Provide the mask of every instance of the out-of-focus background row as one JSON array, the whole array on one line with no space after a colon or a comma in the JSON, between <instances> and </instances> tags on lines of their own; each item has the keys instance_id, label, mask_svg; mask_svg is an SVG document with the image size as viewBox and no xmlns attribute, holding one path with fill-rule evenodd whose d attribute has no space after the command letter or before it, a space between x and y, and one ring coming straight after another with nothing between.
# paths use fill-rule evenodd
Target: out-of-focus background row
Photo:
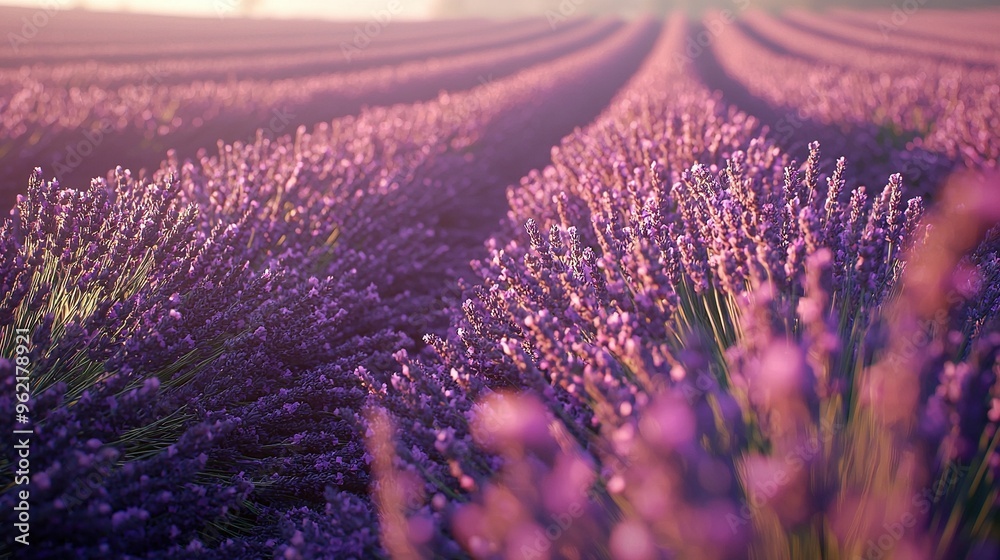
<instances>
[{"instance_id":1,"label":"out-of-focus background row","mask_svg":"<svg viewBox=\"0 0 1000 560\"><path fill-rule=\"evenodd\" d=\"M57 5L61 8L200 16L225 15L244 17L268 17L347 19L363 19L380 10L387 9L390 4L398 5L398 17L416 19L459 17L478 17L501 18L534 16L572 11L574 15L614 14L628 16L646 13L665 13L678 9L693 12L731 7L769 9L796 7L819 9L831 7L873 7L906 9L911 5L923 7L949 8L999 5L998 0L509 0L502 2L483 0L338 0L331 2L323 0L301 0L294 2L277 0L4 0L0 5L37 7L47 5Z\"/></svg>"}]
</instances>

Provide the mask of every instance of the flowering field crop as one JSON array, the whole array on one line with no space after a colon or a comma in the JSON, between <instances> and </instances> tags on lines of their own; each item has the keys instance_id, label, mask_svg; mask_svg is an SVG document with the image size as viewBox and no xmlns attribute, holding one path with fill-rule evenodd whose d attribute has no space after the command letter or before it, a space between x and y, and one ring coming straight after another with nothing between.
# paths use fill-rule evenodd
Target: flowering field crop
<instances>
[{"instance_id":1,"label":"flowering field crop","mask_svg":"<svg viewBox=\"0 0 1000 560\"><path fill-rule=\"evenodd\" d=\"M0 226L0 519L0 558L286 558L939 559L1000 557L1000 40L1000 11L709 11L697 16L403 22L388 15L357 24L233 19L210 21L3 8L11 46L0 55L0 199L9 213Z\"/></svg>"}]
</instances>

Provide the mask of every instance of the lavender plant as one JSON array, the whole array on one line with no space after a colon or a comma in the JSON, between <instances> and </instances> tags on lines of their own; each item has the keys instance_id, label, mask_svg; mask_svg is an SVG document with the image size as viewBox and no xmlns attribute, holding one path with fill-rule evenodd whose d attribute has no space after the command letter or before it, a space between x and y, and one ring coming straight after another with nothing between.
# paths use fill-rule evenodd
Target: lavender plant
<instances>
[{"instance_id":1,"label":"lavender plant","mask_svg":"<svg viewBox=\"0 0 1000 560\"><path fill-rule=\"evenodd\" d=\"M36 503L36 547L45 554L132 554L169 547L174 541L195 538L202 525L246 498L253 486L240 475L211 476L209 457L213 440L229 431L232 425L200 418L190 409L166 409L163 395L200 371L220 350L218 338L236 332L235 320L247 308L227 302L222 291L241 284L249 304L263 295L240 266L227 266L224 258L229 238L221 233L199 240L192 227L193 211L179 204L172 183L138 184L119 168L117 185L96 181L87 190L75 191L43 179L37 169L28 190L3 226L3 348L12 349L14 327L32 330L30 420L33 430L31 491ZM215 320L212 338L196 337L200 325L184 322L184 315L206 299L215 299ZM8 433L14 429L13 364L4 359L3 425ZM5 477L13 473L16 452L9 448L3 457ZM13 492L3 494L7 521L12 523Z\"/></svg>"},{"instance_id":2,"label":"lavender plant","mask_svg":"<svg viewBox=\"0 0 1000 560\"><path fill-rule=\"evenodd\" d=\"M35 406L40 441L55 455L38 459L37 496L54 506L40 514L50 531L40 535L42 554L212 557L381 553L367 492L369 466L362 442L365 424L357 415L365 398L361 371L386 376L395 350L412 345L403 330L414 329L409 313L420 315L435 279L420 272L431 263L447 263L448 252L432 228L443 222L447 208L435 208L438 197L455 198L477 176L493 181L504 160L498 155L515 141L508 128L533 116L518 109L518 100L530 95L544 112L558 100L559 93L626 56L639 56L656 31L649 22L638 22L613 35L608 47L458 96L420 105L378 109L275 141L260 134L253 143L220 144L219 155L184 164L171 158L151 182L137 181L120 169L113 189L97 180L83 193L35 178L5 229L8 321L3 322L8 343L16 325L37 321L35 373L47 407ZM60 495L93 459L67 460L87 450L102 450L100 472L85 500L66 506ZM410 124L392 131L382 125L388 119ZM5 407L11 413L14 400L8 390ZM574 117L565 105L559 121ZM500 124L515 109L520 118Z\"/></svg>"},{"instance_id":3,"label":"lavender plant","mask_svg":"<svg viewBox=\"0 0 1000 560\"><path fill-rule=\"evenodd\" d=\"M922 281L939 290L953 269L937 255L973 247L927 235L941 226L920 227L921 200L905 200L902 178L894 174L876 197L864 187L849 188L845 160L825 168L816 143L800 166L749 127L733 138L748 148L694 153L708 161L689 157L688 145L729 146L733 127L690 118L703 98L682 75L662 70L680 41L668 33L643 79L672 78L670 95L623 94L605 119L563 143L550 166L511 191L512 221L526 216L524 231L508 242L491 241L490 260L474 263L479 278L446 338L429 338L438 356L430 361L401 356L402 374L371 389L402 428L396 451L405 471L423 472L421 495L389 532L415 548L454 540L472 557L740 558L745 557L990 557L995 525L996 380L992 338L976 325L993 322L995 294L979 282L969 304L914 311L937 291L914 295L911 286ZM967 276L993 277L995 234L964 261ZM893 342L928 335L928 348L906 354ZM655 129L674 118L686 125L680 140ZM939 418L937 437L917 429L916 418ZM927 313L952 319L928 332L921 318ZM956 406L963 388L976 386L975 397ZM991 207L981 197L968 205L981 211ZM929 273L920 259L940 264ZM997 218L985 214L976 228Z\"/></svg>"}]
</instances>

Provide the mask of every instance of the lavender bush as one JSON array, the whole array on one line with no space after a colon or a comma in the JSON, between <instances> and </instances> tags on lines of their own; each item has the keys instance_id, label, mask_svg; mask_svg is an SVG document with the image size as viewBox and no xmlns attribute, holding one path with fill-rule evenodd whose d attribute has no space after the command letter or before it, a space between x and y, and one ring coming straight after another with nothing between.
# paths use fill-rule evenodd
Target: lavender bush
<instances>
[{"instance_id":1,"label":"lavender bush","mask_svg":"<svg viewBox=\"0 0 1000 560\"><path fill-rule=\"evenodd\" d=\"M33 373L38 402L30 402L39 445L52 451L34 456L33 494L48 505L34 514L46 528L32 536L41 555L207 557L314 556L322 552L366 557L382 551L368 496L369 469L362 436L366 423L359 414L366 397L359 372L387 372L394 368L393 352L413 345L407 332L421 332L433 323L437 296L430 289L450 274L449 253L434 228L446 228L448 212L461 208L461 192L497 184L506 156L531 153L532 145L513 145L512 125L545 138L593 101L585 97L574 107L559 101L567 90L629 57L639 58L657 31L650 22L637 22L616 33L608 43L521 75L421 105L376 109L274 141L259 134L254 142L220 146L219 155L183 164L170 160L152 182L139 181L120 168L113 188L95 180L87 191L67 189L37 173L4 227L4 343L12 349L14 328L34 328ZM8 428L14 419L13 385L4 394ZM380 124L399 120L411 126L391 130ZM82 494L78 477L95 472ZM455 209L437 204L438 197L455 200ZM537 108L525 112L523 100L529 96ZM436 277L422 272L434 264Z\"/></svg>"},{"instance_id":2,"label":"lavender bush","mask_svg":"<svg viewBox=\"0 0 1000 560\"><path fill-rule=\"evenodd\" d=\"M475 264L482 283L472 289L447 338L430 338L438 357L420 361L401 355L402 375L381 386L373 384L382 406L403 423L393 469L378 484L414 487L404 515L383 516L385 536L410 552L460 546L472 557L740 558L745 557L988 557L995 552L998 406L995 347L996 291L982 280L997 275L995 228L970 256L958 258L997 217L989 183L949 195L970 201L966 208L946 198L941 205L955 210L920 227L921 200L905 200L901 176L891 175L881 193L845 188L849 171L843 158L825 167L816 143L799 166L751 127L733 128L746 117L725 112L692 119L705 97L687 75L664 64L684 40L676 21L646 68L597 124L563 142L550 168L528 178L511 195L512 221L524 220L524 231L506 243L491 241L491 259ZM940 223L968 223L962 235L939 234ZM687 151L712 139L717 151ZM651 83L668 90L660 96L647 95ZM961 299L943 296L950 290L964 290Z\"/></svg>"}]
</instances>

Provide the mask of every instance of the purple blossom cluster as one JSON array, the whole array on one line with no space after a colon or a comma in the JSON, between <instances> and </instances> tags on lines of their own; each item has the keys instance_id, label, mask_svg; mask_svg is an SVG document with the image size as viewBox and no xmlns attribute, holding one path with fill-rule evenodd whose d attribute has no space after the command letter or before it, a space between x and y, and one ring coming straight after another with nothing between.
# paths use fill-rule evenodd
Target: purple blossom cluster
<instances>
[{"instance_id":1,"label":"purple blossom cluster","mask_svg":"<svg viewBox=\"0 0 1000 560\"><path fill-rule=\"evenodd\" d=\"M2 311L4 348L11 348L15 326L32 326L31 415L33 430L31 487L35 508L40 551L50 556L80 553L90 556L133 553L167 548L173 541L193 538L202 525L244 500L253 485L241 476L209 476L212 442L232 429L231 423L200 418L191 410L168 408L163 397L170 387L203 370L205 360L218 351L197 331L211 328L216 338L235 328L238 317L267 295L258 286L246 291L246 307L236 304L228 290L253 287L243 266L227 266L225 240L220 233L200 240L193 227L193 212L180 204L174 184L137 185L120 169L116 186L95 180L87 190L64 189L56 182L42 181L40 169L0 234L4 246ZM4 359L3 428L6 434L14 430L13 363ZM216 306L199 309L215 320L208 325L196 324L198 300L215 300ZM14 493L3 494L5 524L13 526ZM15 450L5 447L4 472L18 460ZM108 533L121 537L109 542Z\"/></svg>"}]
</instances>

